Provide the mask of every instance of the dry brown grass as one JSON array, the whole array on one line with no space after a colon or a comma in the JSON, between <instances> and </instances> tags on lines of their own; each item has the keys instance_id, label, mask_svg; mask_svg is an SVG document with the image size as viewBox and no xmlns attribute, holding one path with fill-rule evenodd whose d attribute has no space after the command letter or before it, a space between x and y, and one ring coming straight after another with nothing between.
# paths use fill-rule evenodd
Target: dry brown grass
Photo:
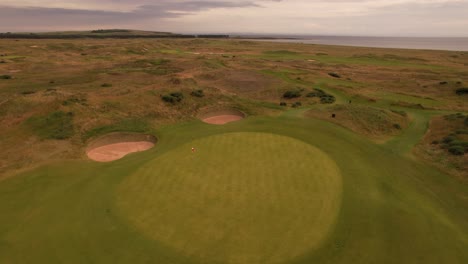
<instances>
[{"instance_id":1,"label":"dry brown grass","mask_svg":"<svg viewBox=\"0 0 468 264\"><path fill-rule=\"evenodd\" d=\"M27 154L31 141L36 146L40 144L33 131L28 131L23 124L28 118L57 111L73 112L75 133L71 139L54 143L57 149L72 158L77 158L84 145L83 138L90 131L103 126L111 126L128 119L142 120L153 129L165 124L194 119L199 110L208 106L225 105L233 106L251 114L267 114L280 112L276 106L282 99L281 95L286 90L299 87L308 90L317 87L340 91L347 96L395 101L405 100L409 103L420 103L435 108L467 111L468 107L461 97L454 94L454 90L461 85L468 83L468 54L459 52L402 50L310 45L288 43L273 43L236 40L172 39L151 40L140 39L82 39L78 40L0 40L0 50L8 55L2 58L6 63L0 64L0 74L12 74L13 80L0 80L0 128L4 139L0 141L0 147L6 151L1 155L0 173L27 163L37 164L40 155ZM186 96L181 103L174 105L163 102L159 96L169 92L181 92ZM190 96L191 90L203 89L206 97L198 98ZM340 80L329 77L328 72L336 72L343 76ZM300 98L304 105L314 104L314 100ZM439 81L448 81L448 85L440 85ZM111 88L102 86L111 83Z\"/></svg>"}]
</instances>

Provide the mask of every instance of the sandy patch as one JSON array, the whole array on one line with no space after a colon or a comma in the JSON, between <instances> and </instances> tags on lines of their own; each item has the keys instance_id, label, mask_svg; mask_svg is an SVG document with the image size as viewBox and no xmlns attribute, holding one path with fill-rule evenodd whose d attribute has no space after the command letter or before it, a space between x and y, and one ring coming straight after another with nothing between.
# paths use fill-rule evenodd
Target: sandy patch
<instances>
[{"instance_id":1,"label":"sandy patch","mask_svg":"<svg viewBox=\"0 0 468 264\"><path fill-rule=\"evenodd\" d=\"M116 143L98 147L88 151L87 154L90 159L100 162L108 162L120 159L126 155L130 153L139 152L147 150L152 148L155 144L151 142L143 141L138 142L128 142Z\"/></svg>"},{"instance_id":2,"label":"sandy patch","mask_svg":"<svg viewBox=\"0 0 468 264\"><path fill-rule=\"evenodd\" d=\"M108 162L120 159L127 155L131 153L145 151L154 147L157 141L155 137L151 135L140 134L136 133L112 133L101 137L90 142L87 148L86 153L89 158L95 161L102 162Z\"/></svg>"},{"instance_id":3,"label":"sandy patch","mask_svg":"<svg viewBox=\"0 0 468 264\"><path fill-rule=\"evenodd\" d=\"M220 116L216 116L203 119L203 120L205 123L214 124L224 124L237 121L243 119L243 117L242 116L234 115L218 115Z\"/></svg>"},{"instance_id":4,"label":"sandy patch","mask_svg":"<svg viewBox=\"0 0 468 264\"><path fill-rule=\"evenodd\" d=\"M200 116L200 118L203 122L211 124L221 125L226 124L232 122L238 121L245 118L245 114L240 111L236 110L219 110L217 111L211 111L207 113Z\"/></svg>"}]
</instances>

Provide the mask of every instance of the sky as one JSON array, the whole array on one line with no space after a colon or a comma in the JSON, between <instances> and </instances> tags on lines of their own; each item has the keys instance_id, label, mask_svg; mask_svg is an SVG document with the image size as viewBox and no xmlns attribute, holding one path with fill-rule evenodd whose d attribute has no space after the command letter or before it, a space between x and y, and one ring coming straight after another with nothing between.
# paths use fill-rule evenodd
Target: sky
<instances>
[{"instance_id":1,"label":"sky","mask_svg":"<svg viewBox=\"0 0 468 264\"><path fill-rule=\"evenodd\" d=\"M181 33L218 33L229 34L242 33L265 34L319 35L386 36L449 37L468 37L468 0L331 0L327 1L309 0L155 0L12 0L0 0L0 32L21 32L75 30L108 29L112 28L135 29Z\"/></svg>"}]
</instances>

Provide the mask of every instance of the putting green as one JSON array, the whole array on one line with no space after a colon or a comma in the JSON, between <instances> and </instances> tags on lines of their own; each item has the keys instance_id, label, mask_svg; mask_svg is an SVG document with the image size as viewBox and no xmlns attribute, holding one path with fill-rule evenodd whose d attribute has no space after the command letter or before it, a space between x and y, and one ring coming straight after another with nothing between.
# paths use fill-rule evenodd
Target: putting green
<instances>
[{"instance_id":1,"label":"putting green","mask_svg":"<svg viewBox=\"0 0 468 264\"><path fill-rule=\"evenodd\" d=\"M303 255L318 247L327 235L334 223L340 207L342 186L341 177L337 166L327 155L317 148L298 140L289 137L265 133L241 132L217 135L199 139L179 147L151 161L123 181L117 191L117 202L120 212L136 229L150 238L185 255L203 262L242 263L273 263L285 261ZM192 153L192 146L197 150Z\"/></svg>"}]
</instances>

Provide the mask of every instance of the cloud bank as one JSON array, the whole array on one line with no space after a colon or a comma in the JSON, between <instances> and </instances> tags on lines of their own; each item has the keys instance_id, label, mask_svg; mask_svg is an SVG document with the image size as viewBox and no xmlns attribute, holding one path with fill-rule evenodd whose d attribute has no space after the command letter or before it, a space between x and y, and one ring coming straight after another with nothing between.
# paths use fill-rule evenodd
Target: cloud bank
<instances>
[{"instance_id":1,"label":"cloud bank","mask_svg":"<svg viewBox=\"0 0 468 264\"><path fill-rule=\"evenodd\" d=\"M125 28L186 33L225 33L304 34L386 36L463 36L468 37L468 0L373 0L334 0L328 1L306 0L252 0L240 1L226 0L222 1L208 0L191 1L187 0L105 0L98 1L86 0L70 0L66 1L54 0L35 1L19 0L0 0L0 32L74 30L105 28Z\"/></svg>"}]
</instances>

